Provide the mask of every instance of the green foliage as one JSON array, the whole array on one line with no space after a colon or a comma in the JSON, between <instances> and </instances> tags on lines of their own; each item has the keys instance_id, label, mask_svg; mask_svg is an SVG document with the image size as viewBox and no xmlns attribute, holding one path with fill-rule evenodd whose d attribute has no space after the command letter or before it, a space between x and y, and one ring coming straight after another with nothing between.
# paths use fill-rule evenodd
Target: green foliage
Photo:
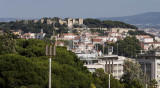
<instances>
[{"instance_id":1,"label":"green foliage","mask_svg":"<svg viewBox=\"0 0 160 88\"><path fill-rule=\"evenodd\" d=\"M155 79L152 79L149 84L149 88L157 88L155 87L159 84L158 83Z\"/></svg>"},{"instance_id":2,"label":"green foliage","mask_svg":"<svg viewBox=\"0 0 160 88\"><path fill-rule=\"evenodd\" d=\"M154 35L149 34L143 31L138 30L132 31L131 30L127 32L129 33L129 34L133 36L138 35L148 35L152 37L153 39L154 37Z\"/></svg>"},{"instance_id":3,"label":"green foliage","mask_svg":"<svg viewBox=\"0 0 160 88\"><path fill-rule=\"evenodd\" d=\"M142 80L143 80L143 73L140 67L140 64L138 62L134 62L131 60L126 60L124 63L124 73L122 77L121 76L121 81L122 83L126 83L127 85L126 84L127 88L143 88L143 84L144 84Z\"/></svg>"},{"instance_id":4,"label":"green foliage","mask_svg":"<svg viewBox=\"0 0 160 88\"><path fill-rule=\"evenodd\" d=\"M23 20L21 21L14 22L12 21L13 22L0 23L0 28L4 30L4 31L11 30L15 30L16 31L20 29L24 31L24 33L31 32L36 33L40 33L41 29L43 29L44 33L49 34L47 35L52 35L53 31L53 25L47 25L46 23L42 23L39 21L36 23L35 23L31 20L25 20L27 21ZM45 21L43 22L45 22L47 18L45 18Z\"/></svg>"},{"instance_id":5,"label":"green foliage","mask_svg":"<svg viewBox=\"0 0 160 88\"><path fill-rule=\"evenodd\" d=\"M44 69L39 66L38 66L30 60L27 58L23 56L11 54L7 54L9 55L0 55L0 80L1 78L0 83L0 87L3 88L11 88L23 86L33 86L34 85L38 87L42 87L44 88L46 86L46 82L44 81L46 81L45 76L46 74L45 69ZM34 87L30 87L32 88Z\"/></svg>"},{"instance_id":6,"label":"green foliage","mask_svg":"<svg viewBox=\"0 0 160 88\"><path fill-rule=\"evenodd\" d=\"M95 84L96 88L108 88L108 74L105 73L103 69L96 69L95 73L93 73L93 83ZM124 88L124 85L122 84L116 79L111 75L110 77L111 85L110 83L111 88Z\"/></svg>"},{"instance_id":7,"label":"green foliage","mask_svg":"<svg viewBox=\"0 0 160 88\"><path fill-rule=\"evenodd\" d=\"M85 25L90 28L96 28L101 26L102 22L100 20L96 19L88 18L89 19L85 19L84 22Z\"/></svg>"},{"instance_id":8,"label":"green foliage","mask_svg":"<svg viewBox=\"0 0 160 88\"><path fill-rule=\"evenodd\" d=\"M91 29L93 28L90 29L91 33L99 33L99 36L107 36L109 34L107 33L103 30L97 29Z\"/></svg>"},{"instance_id":9,"label":"green foliage","mask_svg":"<svg viewBox=\"0 0 160 88\"><path fill-rule=\"evenodd\" d=\"M104 54L108 54L108 47L112 46L113 48L113 54L117 54L118 52L118 55L122 55L128 57L136 57L136 56L138 52L136 52L142 48L138 45L139 39L138 41L135 37L131 37L127 36L125 39L117 41L116 43L105 43L104 46ZM103 45L98 44L96 46L98 45L98 50L101 50L103 53Z\"/></svg>"},{"instance_id":10,"label":"green foliage","mask_svg":"<svg viewBox=\"0 0 160 88\"><path fill-rule=\"evenodd\" d=\"M42 40L31 39L27 40L21 39L15 39L11 36L7 35L3 35L5 36L0 36L0 44L2 44L2 46L0 46L0 63L0 88L47 88L48 86L48 57L44 56L45 52L45 45L47 44L55 42L46 39ZM76 54L71 51L67 51L67 47L57 47L56 51L56 55L52 60L52 87L55 88L96 88L107 88L108 86L108 76L104 71L103 69L97 69L95 73L90 73L77 56ZM124 88L124 84L120 82L111 75L111 88ZM112 46L114 44L105 44L108 46ZM133 81L132 85L138 84L137 83ZM99 46L101 45L98 45L101 50L103 48ZM130 86L127 83L126 86Z\"/></svg>"},{"instance_id":11,"label":"green foliage","mask_svg":"<svg viewBox=\"0 0 160 88\"><path fill-rule=\"evenodd\" d=\"M138 44L139 41L135 38L137 37L131 37L127 36L124 40L119 40L118 43L118 53L119 55L123 55L127 57L136 57L137 53L137 50L140 50L141 48Z\"/></svg>"},{"instance_id":12,"label":"green foliage","mask_svg":"<svg viewBox=\"0 0 160 88\"><path fill-rule=\"evenodd\" d=\"M28 57L35 57L44 56L45 52L45 44L47 44L43 41L34 39L24 40L26 39L18 39L17 42L17 51L20 55Z\"/></svg>"},{"instance_id":13,"label":"green foliage","mask_svg":"<svg viewBox=\"0 0 160 88\"><path fill-rule=\"evenodd\" d=\"M81 26L77 23L76 23L72 26L75 28L77 28Z\"/></svg>"},{"instance_id":14,"label":"green foliage","mask_svg":"<svg viewBox=\"0 0 160 88\"><path fill-rule=\"evenodd\" d=\"M120 40L115 43L105 43L104 46L104 54L108 54L108 47L112 46L113 48L113 54L117 54L118 52L118 55L122 55L128 57L137 57L135 56L139 53L137 51L141 49L142 48L138 45L139 39L138 41L135 37L131 37L127 36L124 40ZM103 45L98 44L95 45L97 46L98 45L98 50L101 50L103 53Z\"/></svg>"},{"instance_id":15,"label":"green foliage","mask_svg":"<svg viewBox=\"0 0 160 88\"><path fill-rule=\"evenodd\" d=\"M59 34L64 33L68 33L68 29L64 27L59 27L59 28L56 32Z\"/></svg>"},{"instance_id":16,"label":"green foliage","mask_svg":"<svg viewBox=\"0 0 160 88\"><path fill-rule=\"evenodd\" d=\"M129 24L127 24L123 22L117 21L113 21L109 20L101 21L97 19L94 19L88 18L84 20L84 23L87 27L94 28L104 27L109 28L117 28L118 27L122 28L126 28L139 29L137 27Z\"/></svg>"},{"instance_id":17,"label":"green foliage","mask_svg":"<svg viewBox=\"0 0 160 88\"><path fill-rule=\"evenodd\" d=\"M138 29L137 27L129 24L127 24L123 22L117 21L105 20L106 21L102 21L103 27L112 28L116 28L120 27L121 28L125 28Z\"/></svg>"},{"instance_id":18,"label":"green foliage","mask_svg":"<svg viewBox=\"0 0 160 88\"><path fill-rule=\"evenodd\" d=\"M15 48L16 44L16 40L15 42L14 37L12 34L5 34L4 36L0 35L0 54L12 53L16 53L15 49L16 47Z\"/></svg>"},{"instance_id":19,"label":"green foliage","mask_svg":"<svg viewBox=\"0 0 160 88\"><path fill-rule=\"evenodd\" d=\"M0 87L3 88L47 88L48 86L48 58L44 56L44 51L45 51L44 47L45 45L48 41L39 40L33 39L26 40L22 39L16 39L16 47L15 51L18 53L14 54L8 54L13 52L5 52L2 49L3 55L0 55ZM57 88L90 88L91 86L91 78L89 78L88 74L90 74L87 69L80 60L74 53L70 51L68 52L66 48L64 47L57 47L57 56L53 58L52 63L52 87ZM1 40L0 43L2 42Z\"/></svg>"}]
</instances>

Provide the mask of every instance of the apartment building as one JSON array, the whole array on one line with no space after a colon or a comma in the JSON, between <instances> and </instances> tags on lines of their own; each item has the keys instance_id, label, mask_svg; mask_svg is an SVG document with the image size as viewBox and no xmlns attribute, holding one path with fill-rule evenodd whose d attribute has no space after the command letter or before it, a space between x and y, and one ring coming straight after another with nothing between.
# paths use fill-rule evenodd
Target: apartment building
<instances>
[{"instance_id":1,"label":"apartment building","mask_svg":"<svg viewBox=\"0 0 160 88\"><path fill-rule=\"evenodd\" d=\"M145 53L143 53L138 55L138 59L137 60L141 66L141 68L144 74L146 74L148 77L148 82L153 79L154 79L158 82L158 86L160 86L160 51L149 51Z\"/></svg>"},{"instance_id":2,"label":"apartment building","mask_svg":"<svg viewBox=\"0 0 160 88\"><path fill-rule=\"evenodd\" d=\"M148 35L137 35L136 38L140 41L146 43L153 42L153 38Z\"/></svg>"},{"instance_id":3,"label":"apartment building","mask_svg":"<svg viewBox=\"0 0 160 88\"><path fill-rule=\"evenodd\" d=\"M124 60L126 60L126 58L122 56L114 55L106 55L102 57L100 57L98 58L102 60L98 62L101 64L103 64L104 67L102 68L104 69L106 73L111 73L116 79L120 79L123 74L123 68Z\"/></svg>"},{"instance_id":4,"label":"apartment building","mask_svg":"<svg viewBox=\"0 0 160 88\"><path fill-rule=\"evenodd\" d=\"M86 66L90 72L96 72L94 71L98 68L100 68L104 69L105 72L108 73L110 72L116 79L120 79L123 74L123 70L124 60L126 60L126 58L122 56L114 55L107 55L103 56L103 55L97 58L90 58L92 57L83 59L80 60L84 62L84 66Z\"/></svg>"}]
</instances>

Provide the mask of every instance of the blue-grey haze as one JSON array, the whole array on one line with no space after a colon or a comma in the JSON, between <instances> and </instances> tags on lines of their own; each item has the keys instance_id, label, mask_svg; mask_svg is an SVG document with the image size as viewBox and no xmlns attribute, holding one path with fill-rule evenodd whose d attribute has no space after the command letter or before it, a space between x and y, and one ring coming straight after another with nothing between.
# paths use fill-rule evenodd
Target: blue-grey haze
<instances>
[{"instance_id":1,"label":"blue-grey haze","mask_svg":"<svg viewBox=\"0 0 160 88\"><path fill-rule=\"evenodd\" d=\"M63 18L68 17L79 18L77 17L84 18L93 18L108 17L125 16L132 15L149 12L160 12L160 0L0 0L0 18L10 17L19 18L32 18L51 17L59 17Z\"/></svg>"}]
</instances>

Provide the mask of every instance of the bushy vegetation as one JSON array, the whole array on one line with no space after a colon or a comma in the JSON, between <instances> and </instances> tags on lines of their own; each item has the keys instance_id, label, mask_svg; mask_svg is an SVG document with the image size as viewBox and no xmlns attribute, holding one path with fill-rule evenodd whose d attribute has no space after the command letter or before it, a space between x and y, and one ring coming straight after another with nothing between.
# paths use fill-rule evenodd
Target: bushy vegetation
<instances>
[{"instance_id":1,"label":"bushy vegetation","mask_svg":"<svg viewBox=\"0 0 160 88\"><path fill-rule=\"evenodd\" d=\"M10 34L7 34L3 36L0 36L1 49L0 54L0 87L3 88L47 88L48 86L48 57L44 56L45 50L44 45L45 47L46 42L45 40L41 40L31 39L28 40L20 39L13 38ZM57 51L57 53L56 57L52 58L52 87L55 88L91 88L91 85L97 87L95 88L100 88L108 86L100 82L101 83L96 83L96 80L107 82L107 74L103 73L105 76L104 78L100 78L96 75L93 74L88 71L86 67L83 66L83 64L77 56L73 52L69 51L67 51L66 47L57 47L56 53ZM118 82L120 86L121 85L119 81L112 77L114 81ZM115 86L117 85L113 84L111 84Z\"/></svg>"},{"instance_id":2,"label":"bushy vegetation","mask_svg":"<svg viewBox=\"0 0 160 88\"><path fill-rule=\"evenodd\" d=\"M138 45L139 40L137 39L135 38L137 37L131 37L127 36L125 39L121 40L119 40L115 43L106 43L104 46L104 53L107 54L108 54L108 47L112 46L113 48L113 54L116 54L121 55L127 57L134 57L135 58L138 53L138 52L141 48L139 44ZM98 50L101 50L103 53L103 46L99 44L98 45Z\"/></svg>"},{"instance_id":3,"label":"bushy vegetation","mask_svg":"<svg viewBox=\"0 0 160 88\"><path fill-rule=\"evenodd\" d=\"M47 88L48 86L48 57L44 56L44 53L45 49L44 49L46 42L42 40L30 39L28 40L20 39L6 38L6 40L2 40L4 36L0 36L0 42L2 45L0 48L3 48L0 53L0 80L0 87L3 88L23 87L32 88ZM52 87L57 88L90 88L91 81L86 74L89 74L87 68L83 66L83 64L80 60L75 54L71 52L67 52L66 48L64 47L57 47L57 54L55 58L52 58ZM14 51L11 47L10 49L11 45L14 49ZM15 41L16 45L13 44Z\"/></svg>"},{"instance_id":4,"label":"bushy vegetation","mask_svg":"<svg viewBox=\"0 0 160 88\"><path fill-rule=\"evenodd\" d=\"M84 24L88 27L93 28L97 28L101 27L104 28L102 27L109 28L117 28L117 27L121 28L125 28L138 29L137 27L129 24L127 24L123 22L117 21L113 21L109 20L101 21L97 19L93 19L89 18L84 20Z\"/></svg>"},{"instance_id":5,"label":"bushy vegetation","mask_svg":"<svg viewBox=\"0 0 160 88\"><path fill-rule=\"evenodd\" d=\"M131 30L127 32L129 33L129 34L133 36L140 35L148 35L152 37L152 38L156 37L153 35L140 30L132 31Z\"/></svg>"},{"instance_id":6,"label":"bushy vegetation","mask_svg":"<svg viewBox=\"0 0 160 88\"><path fill-rule=\"evenodd\" d=\"M47 24L47 19L49 19L49 18L43 18L44 20L43 24L39 19L37 22L34 22L34 20L24 20L18 21L14 22L16 21L6 22L0 22L0 30L4 30L6 32L12 30L16 31L21 30L25 33L31 32L34 33L40 33L41 29L43 29L43 32L46 33L46 37L49 38L50 38L53 33L53 30L56 30L54 29L52 24ZM54 26L59 28L59 30L55 31L56 34L59 33L69 32L68 31L67 27L66 29L67 25L66 24L62 24L62 25L58 23L58 19L60 18L55 17L51 19L51 17L50 19L55 22L55 25Z\"/></svg>"},{"instance_id":7,"label":"bushy vegetation","mask_svg":"<svg viewBox=\"0 0 160 88\"><path fill-rule=\"evenodd\" d=\"M45 47L46 43L49 43L45 40L40 40L32 39L26 40L22 39L18 39L11 34L7 34L3 36L0 36L0 45L1 43L0 50L0 88L48 88L48 57L44 56ZM97 69L94 73L90 73L80 60L76 55L76 54L70 51L67 51L66 47L57 47L56 52L56 57L52 58L52 88L107 88L108 86L108 76L104 71L103 69ZM111 75L111 88L130 88L130 86L131 85L135 87L131 87L134 88L136 87L134 85L130 84L129 86L126 82L121 83ZM134 81L137 82L137 80Z\"/></svg>"}]
</instances>

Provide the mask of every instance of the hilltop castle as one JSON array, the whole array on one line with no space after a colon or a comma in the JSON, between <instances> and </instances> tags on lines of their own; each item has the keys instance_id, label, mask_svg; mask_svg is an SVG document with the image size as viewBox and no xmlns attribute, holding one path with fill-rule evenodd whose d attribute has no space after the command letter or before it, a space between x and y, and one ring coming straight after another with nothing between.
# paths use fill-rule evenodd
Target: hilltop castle
<instances>
[{"instance_id":1,"label":"hilltop castle","mask_svg":"<svg viewBox=\"0 0 160 88\"><path fill-rule=\"evenodd\" d=\"M81 18L75 19L69 18L65 18L65 20L59 19L59 23L62 25L63 24L67 24L68 27L71 27L75 24L79 24L79 25L83 24L83 19Z\"/></svg>"}]
</instances>

